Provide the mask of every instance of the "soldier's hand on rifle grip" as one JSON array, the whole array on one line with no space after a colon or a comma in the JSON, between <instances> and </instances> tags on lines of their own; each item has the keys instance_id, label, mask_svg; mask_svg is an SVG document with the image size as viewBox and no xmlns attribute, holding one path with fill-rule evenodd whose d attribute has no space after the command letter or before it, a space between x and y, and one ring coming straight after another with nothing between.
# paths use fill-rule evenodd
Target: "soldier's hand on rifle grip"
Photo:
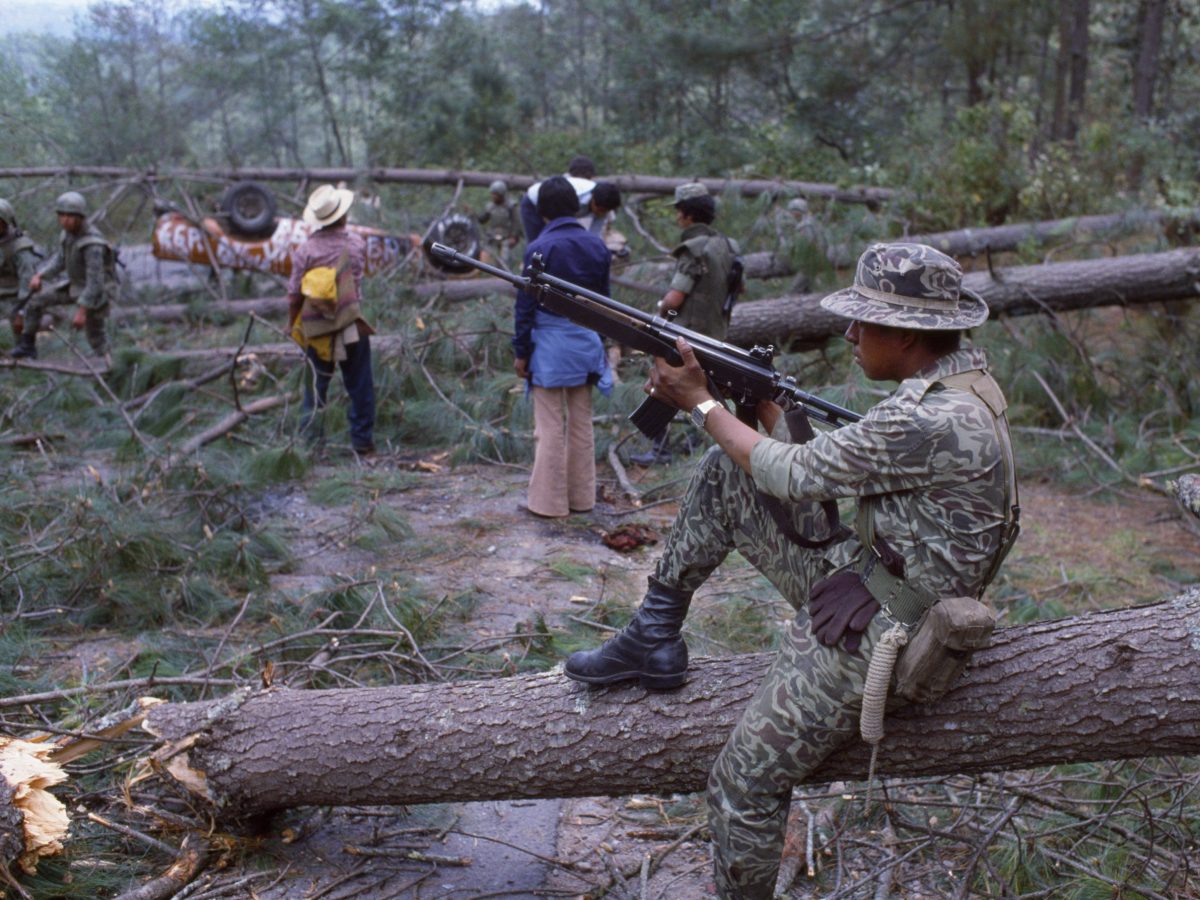
<instances>
[{"instance_id":1,"label":"soldier's hand on rifle grip","mask_svg":"<svg viewBox=\"0 0 1200 900\"><path fill-rule=\"evenodd\" d=\"M76 311L71 322L72 326L75 330L80 330L85 327L87 315L87 311L84 307L79 306Z\"/></svg>"},{"instance_id":2,"label":"soldier's hand on rifle grip","mask_svg":"<svg viewBox=\"0 0 1200 900\"><path fill-rule=\"evenodd\" d=\"M643 389L654 398L673 405L682 410L690 410L711 396L708 387L708 377L699 364L690 345L681 337L676 339L676 348L682 360L682 366L671 366L663 357L656 357L647 383Z\"/></svg>"},{"instance_id":3,"label":"soldier's hand on rifle grip","mask_svg":"<svg viewBox=\"0 0 1200 900\"><path fill-rule=\"evenodd\" d=\"M756 409L757 417L765 432L768 436L772 434L783 412L782 408L777 403L772 400L762 400L757 403Z\"/></svg>"}]
</instances>

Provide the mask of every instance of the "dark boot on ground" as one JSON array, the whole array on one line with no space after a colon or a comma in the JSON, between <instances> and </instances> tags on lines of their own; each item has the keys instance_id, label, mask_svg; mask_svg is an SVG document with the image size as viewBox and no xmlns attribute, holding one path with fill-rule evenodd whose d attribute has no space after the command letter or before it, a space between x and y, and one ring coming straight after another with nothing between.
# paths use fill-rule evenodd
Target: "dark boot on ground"
<instances>
[{"instance_id":1,"label":"dark boot on ground","mask_svg":"<svg viewBox=\"0 0 1200 900\"><path fill-rule=\"evenodd\" d=\"M646 690L664 690L679 687L685 680L689 653L680 633L693 594L658 583L651 577L649 588L635 617L625 629L594 650L574 652L564 664L565 675L574 680L594 685L604 685L636 678Z\"/></svg>"},{"instance_id":2,"label":"dark boot on ground","mask_svg":"<svg viewBox=\"0 0 1200 900\"><path fill-rule=\"evenodd\" d=\"M652 441L652 445L648 451L638 454L631 454L629 458L630 463L641 466L647 467L658 464L666 465L672 461L672 452L668 445L669 437L669 430L664 430L660 436Z\"/></svg>"},{"instance_id":3,"label":"dark boot on ground","mask_svg":"<svg viewBox=\"0 0 1200 900\"><path fill-rule=\"evenodd\" d=\"M11 353L11 358L24 358L37 359L36 339L36 335L28 329L22 332L18 345Z\"/></svg>"}]
</instances>

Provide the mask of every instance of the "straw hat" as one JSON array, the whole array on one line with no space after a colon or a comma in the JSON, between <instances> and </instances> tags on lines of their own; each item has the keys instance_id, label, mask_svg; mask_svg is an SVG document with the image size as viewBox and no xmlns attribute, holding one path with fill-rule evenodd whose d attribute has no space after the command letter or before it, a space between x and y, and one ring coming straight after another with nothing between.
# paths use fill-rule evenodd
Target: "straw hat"
<instances>
[{"instance_id":1,"label":"straw hat","mask_svg":"<svg viewBox=\"0 0 1200 900\"><path fill-rule=\"evenodd\" d=\"M850 319L895 327L931 330L960 330L975 327L988 319L988 307L981 297L962 286L962 269L954 259L927 245L912 243L877 243L868 248L859 259L853 286L824 297L820 302L822 307Z\"/></svg>"},{"instance_id":2,"label":"straw hat","mask_svg":"<svg viewBox=\"0 0 1200 900\"><path fill-rule=\"evenodd\" d=\"M337 221L345 215L353 203L356 196L352 190L336 188L332 185L326 184L318 186L311 194L303 214L304 222L321 227L325 227Z\"/></svg>"}]
</instances>

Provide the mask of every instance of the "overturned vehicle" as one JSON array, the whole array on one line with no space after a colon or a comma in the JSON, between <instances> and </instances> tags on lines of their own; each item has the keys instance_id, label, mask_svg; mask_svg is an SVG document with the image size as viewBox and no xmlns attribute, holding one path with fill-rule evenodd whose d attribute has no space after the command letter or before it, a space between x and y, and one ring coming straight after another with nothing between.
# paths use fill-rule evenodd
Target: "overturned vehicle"
<instances>
[{"instance_id":1,"label":"overturned vehicle","mask_svg":"<svg viewBox=\"0 0 1200 900\"><path fill-rule=\"evenodd\" d=\"M286 277L290 274L292 253L315 228L300 218L277 215L277 205L273 193L255 182L236 182L223 193L218 213L198 221L169 204L157 204L151 251L156 258L218 268L264 272ZM456 276L475 271L459 266L448 266L427 252L434 242L450 245L467 255L479 258L481 250L477 225L471 217L453 213L435 222L424 241L418 234L393 234L375 227L350 224L346 227L362 236L366 244L365 275L373 275L393 267L414 253L422 253L422 263L433 275Z\"/></svg>"}]
</instances>

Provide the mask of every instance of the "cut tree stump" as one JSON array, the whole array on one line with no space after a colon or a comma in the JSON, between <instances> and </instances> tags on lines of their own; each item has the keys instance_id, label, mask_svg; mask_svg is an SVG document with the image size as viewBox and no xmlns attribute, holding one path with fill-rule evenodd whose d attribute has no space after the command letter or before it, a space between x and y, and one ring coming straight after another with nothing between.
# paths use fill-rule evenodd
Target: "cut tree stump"
<instances>
[{"instance_id":1,"label":"cut tree stump","mask_svg":"<svg viewBox=\"0 0 1200 900\"><path fill-rule=\"evenodd\" d=\"M29 742L10 738L0 738L0 861L6 868L15 863L27 874L35 874L39 859L61 852L69 822L65 806L47 790L66 779L66 772L51 758L56 748L53 744Z\"/></svg>"},{"instance_id":2,"label":"cut tree stump","mask_svg":"<svg viewBox=\"0 0 1200 900\"><path fill-rule=\"evenodd\" d=\"M284 689L239 693L211 702L158 704L148 711L143 727L164 741L153 762L227 819L303 805L398 804L701 791L715 756L767 669L769 654L695 660L688 683L678 691L648 694L635 685L591 690L554 671L487 681L411 685L359 690L294 691ZM880 776L937 776L1090 761L1200 753L1200 590L1199 586L1163 603L1002 629L975 658L958 686L936 704L909 706L888 717L877 769ZM864 779L870 750L856 739L828 759L811 780Z\"/></svg>"}]
</instances>

